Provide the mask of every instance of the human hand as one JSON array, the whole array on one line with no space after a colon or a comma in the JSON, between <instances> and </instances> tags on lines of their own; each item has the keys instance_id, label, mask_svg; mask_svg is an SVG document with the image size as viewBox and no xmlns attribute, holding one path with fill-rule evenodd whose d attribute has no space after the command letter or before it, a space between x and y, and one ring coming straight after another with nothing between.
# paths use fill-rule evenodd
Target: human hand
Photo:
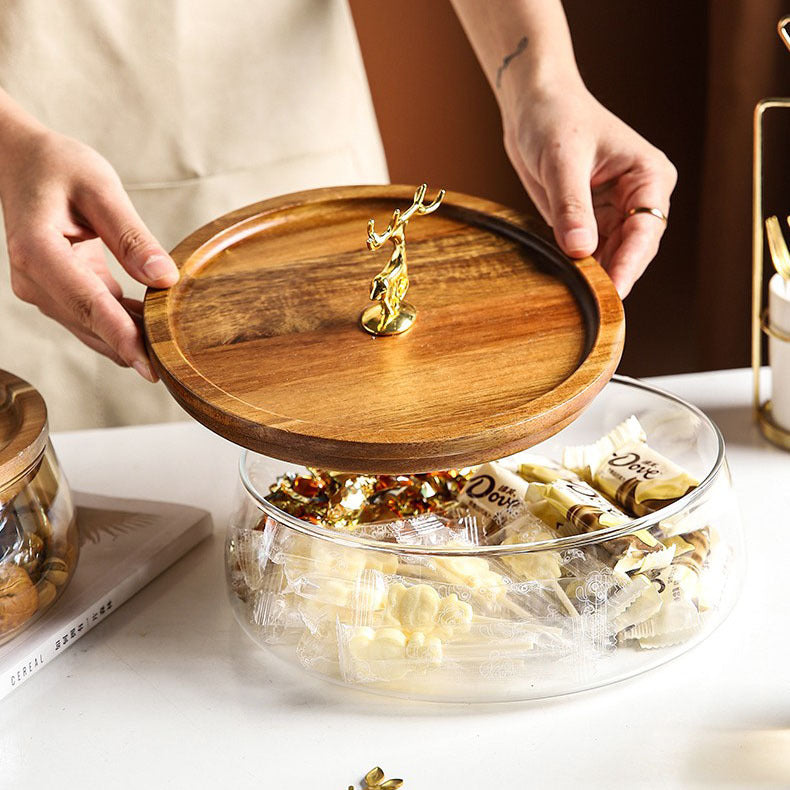
<instances>
[{"instance_id":1,"label":"human hand","mask_svg":"<svg viewBox=\"0 0 790 790\"><path fill-rule=\"evenodd\" d=\"M141 221L112 166L95 151L82 143L47 130L35 129L17 133L5 140L0 165L0 189L9 254L12 290L19 298L38 307L41 312L62 324L86 345L122 366L132 366L145 380L156 381L142 340L142 302L124 297L122 289L107 267L102 241L132 277L147 286L167 287L178 281L177 267Z\"/></svg>"},{"instance_id":2,"label":"human hand","mask_svg":"<svg viewBox=\"0 0 790 790\"><path fill-rule=\"evenodd\" d=\"M677 172L666 156L602 106L578 80L547 90L528 92L519 99L519 107L504 116L505 146L512 163L531 198L547 223L552 226L559 246L571 257L595 256L608 272L621 297L625 297L656 254L666 224L660 219L644 212L628 216L629 210L639 207L657 208L667 217L669 210L669 200L677 179Z\"/></svg>"}]
</instances>

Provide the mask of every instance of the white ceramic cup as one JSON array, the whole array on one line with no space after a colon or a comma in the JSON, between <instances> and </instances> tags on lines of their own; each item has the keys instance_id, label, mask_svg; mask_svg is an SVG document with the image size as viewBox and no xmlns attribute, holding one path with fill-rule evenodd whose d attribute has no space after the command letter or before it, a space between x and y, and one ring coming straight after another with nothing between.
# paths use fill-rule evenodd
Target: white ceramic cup
<instances>
[{"instance_id":1,"label":"white ceramic cup","mask_svg":"<svg viewBox=\"0 0 790 790\"><path fill-rule=\"evenodd\" d=\"M773 418L780 427L790 431L790 342L769 336L769 358L772 374L772 388ZM790 283L777 273L771 279L769 285L769 319L771 327L790 336Z\"/></svg>"}]
</instances>

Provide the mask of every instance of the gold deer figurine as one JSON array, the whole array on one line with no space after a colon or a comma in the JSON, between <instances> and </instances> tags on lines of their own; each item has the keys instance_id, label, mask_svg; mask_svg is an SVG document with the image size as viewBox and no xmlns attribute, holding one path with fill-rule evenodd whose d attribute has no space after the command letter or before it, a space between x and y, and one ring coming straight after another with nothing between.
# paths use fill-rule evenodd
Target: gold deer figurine
<instances>
[{"instance_id":1,"label":"gold deer figurine","mask_svg":"<svg viewBox=\"0 0 790 790\"><path fill-rule=\"evenodd\" d=\"M416 318L416 308L404 299L409 286L407 266L405 228L412 216L430 214L438 208L446 192L442 188L433 202L428 205L423 204L428 185L422 184L415 192L413 204L403 213L398 208L394 212L391 222L382 234L374 232L374 219L369 219L367 245L369 250L376 251L388 240L392 241L393 253L387 265L372 281L370 299L379 301L364 310L360 317L360 324L365 331L377 336L384 336L402 334L412 326Z\"/></svg>"}]
</instances>

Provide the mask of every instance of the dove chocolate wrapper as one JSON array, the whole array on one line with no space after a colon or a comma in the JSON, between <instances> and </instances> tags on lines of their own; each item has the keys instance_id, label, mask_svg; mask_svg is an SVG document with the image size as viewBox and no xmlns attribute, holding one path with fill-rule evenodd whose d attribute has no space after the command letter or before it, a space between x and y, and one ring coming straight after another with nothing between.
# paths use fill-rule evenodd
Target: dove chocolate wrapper
<instances>
[{"instance_id":1,"label":"dove chocolate wrapper","mask_svg":"<svg viewBox=\"0 0 790 790\"><path fill-rule=\"evenodd\" d=\"M530 483L526 499L534 504L543 501L549 504L560 523L568 520L579 533L590 533L607 528L629 524L631 518L615 507L593 488L583 481L558 480L548 484ZM633 533L603 541L600 546L610 555L615 572L643 571L665 567L670 564L674 556L674 548L667 548L644 529Z\"/></svg>"},{"instance_id":2,"label":"dove chocolate wrapper","mask_svg":"<svg viewBox=\"0 0 790 790\"><path fill-rule=\"evenodd\" d=\"M563 455L563 464L587 480L629 514L639 517L652 513L686 495L700 483L691 475L648 445L646 434L635 416L631 416L594 444L583 446L566 448Z\"/></svg>"},{"instance_id":3,"label":"dove chocolate wrapper","mask_svg":"<svg viewBox=\"0 0 790 790\"><path fill-rule=\"evenodd\" d=\"M523 478L496 462L491 462L480 466L467 481L458 500L461 506L477 518L478 523L486 535L494 533L510 521L522 514L526 507L525 500L528 484Z\"/></svg>"},{"instance_id":4,"label":"dove chocolate wrapper","mask_svg":"<svg viewBox=\"0 0 790 790\"><path fill-rule=\"evenodd\" d=\"M522 454L519 458L518 474L528 482L550 483L559 480L580 480L579 475L557 463L548 457L532 454Z\"/></svg>"}]
</instances>

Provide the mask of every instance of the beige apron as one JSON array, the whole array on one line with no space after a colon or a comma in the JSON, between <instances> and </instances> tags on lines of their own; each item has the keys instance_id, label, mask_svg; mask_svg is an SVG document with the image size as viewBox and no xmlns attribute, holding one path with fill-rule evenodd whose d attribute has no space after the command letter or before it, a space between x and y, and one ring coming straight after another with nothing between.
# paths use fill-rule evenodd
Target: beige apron
<instances>
[{"instance_id":1,"label":"beige apron","mask_svg":"<svg viewBox=\"0 0 790 790\"><path fill-rule=\"evenodd\" d=\"M86 142L105 156L117 169L142 218L168 250L196 227L227 211L267 197L301 189L340 184L387 182L387 172L353 23L345 0L46 0L4 0L0 5L0 85L47 126ZM11 294L4 243L0 263L0 365L31 381L45 394L53 430L171 420L185 416L160 383L154 386L89 350L66 331ZM113 269L129 295L140 296L143 290L115 265Z\"/></svg>"}]
</instances>

